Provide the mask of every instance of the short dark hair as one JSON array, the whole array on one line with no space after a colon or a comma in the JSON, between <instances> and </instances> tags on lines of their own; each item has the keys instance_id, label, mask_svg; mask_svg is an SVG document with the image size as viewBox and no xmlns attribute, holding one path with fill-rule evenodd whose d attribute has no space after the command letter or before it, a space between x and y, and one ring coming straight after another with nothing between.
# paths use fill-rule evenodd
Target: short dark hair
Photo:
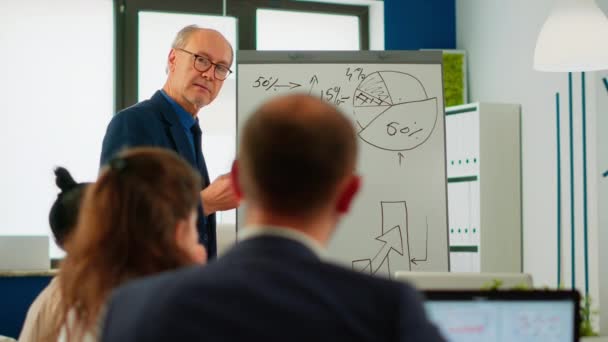
<instances>
[{"instance_id":1,"label":"short dark hair","mask_svg":"<svg viewBox=\"0 0 608 342\"><path fill-rule=\"evenodd\" d=\"M357 148L355 132L351 121L330 104L308 95L289 95L272 100L258 108L244 126L239 151L240 179L244 193L250 199L267 209L280 214L295 216L305 216L323 207L329 201L340 181L355 169Z\"/></svg>"},{"instance_id":2,"label":"short dark hair","mask_svg":"<svg viewBox=\"0 0 608 342\"><path fill-rule=\"evenodd\" d=\"M68 170L62 167L58 167L54 170L55 176L55 183L61 190L51 207L49 214L49 223L56 242L62 249L65 241L74 229L77 223L80 206L86 186L91 183L77 183L73 178Z\"/></svg>"}]
</instances>

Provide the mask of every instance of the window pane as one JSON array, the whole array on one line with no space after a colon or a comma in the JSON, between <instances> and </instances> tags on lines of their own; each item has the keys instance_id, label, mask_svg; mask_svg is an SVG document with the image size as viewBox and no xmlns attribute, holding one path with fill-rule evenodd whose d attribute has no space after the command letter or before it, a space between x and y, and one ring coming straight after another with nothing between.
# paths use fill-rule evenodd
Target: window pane
<instances>
[{"instance_id":1,"label":"window pane","mask_svg":"<svg viewBox=\"0 0 608 342\"><path fill-rule=\"evenodd\" d=\"M278 10L257 9L257 50L360 50L359 18L355 16L313 13Z\"/></svg>"},{"instance_id":2,"label":"window pane","mask_svg":"<svg viewBox=\"0 0 608 342\"><path fill-rule=\"evenodd\" d=\"M0 154L2 158L2 169L0 179L0 235L50 235L48 212L59 191L54 182L53 168L60 165L69 169L77 181L94 181L97 175L102 138L113 111L114 100L113 75L114 46L113 41L113 3L108 0L57 0L53 1L23 0L3 4L0 13L0 44L3 52L0 56L0 65L4 65L0 87L3 123L0 127ZM58 257L64 254L51 242L50 257Z\"/></svg>"}]
</instances>

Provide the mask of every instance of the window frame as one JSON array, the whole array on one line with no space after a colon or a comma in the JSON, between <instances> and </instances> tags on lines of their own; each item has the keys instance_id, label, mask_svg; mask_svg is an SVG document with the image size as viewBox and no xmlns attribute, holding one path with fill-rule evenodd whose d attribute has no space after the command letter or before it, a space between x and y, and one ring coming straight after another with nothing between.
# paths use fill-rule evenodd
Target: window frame
<instances>
[{"instance_id":1,"label":"window frame","mask_svg":"<svg viewBox=\"0 0 608 342\"><path fill-rule=\"evenodd\" d=\"M182 13L206 15L225 15L237 18L237 49L244 50L256 50L257 40L257 9L282 10L300 12L357 16L359 20L360 46L362 50L369 50L369 5L352 5L286 0L226 0L226 12L224 13L224 0L175 0L171 1L161 0L114 0L115 30L115 112L132 105L138 102L138 12L143 11L152 11L172 13Z\"/></svg>"}]
</instances>

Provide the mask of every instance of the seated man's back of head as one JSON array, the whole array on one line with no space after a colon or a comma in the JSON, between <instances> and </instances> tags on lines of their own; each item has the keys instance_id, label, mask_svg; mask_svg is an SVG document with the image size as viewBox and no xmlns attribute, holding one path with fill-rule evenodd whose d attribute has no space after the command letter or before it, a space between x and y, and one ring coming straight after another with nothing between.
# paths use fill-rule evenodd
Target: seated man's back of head
<instances>
[{"instance_id":1,"label":"seated man's back of head","mask_svg":"<svg viewBox=\"0 0 608 342\"><path fill-rule=\"evenodd\" d=\"M231 174L235 192L247 203L246 222L238 244L219 260L205 267L195 267L131 283L115 293L108 310L103 337L103 341L120 341L211 340L234 341L248 339L263 341L441 341L438 331L426 318L419 296L413 288L387 280L357 273L322 261L321 256L341 217L347 212L361 182L355 172L357 156L357 140L351 121L329 104L305 95L292 95L274 99L261 106L245 124L240 141L239 152Z\"/></svg>"}]
</instances>

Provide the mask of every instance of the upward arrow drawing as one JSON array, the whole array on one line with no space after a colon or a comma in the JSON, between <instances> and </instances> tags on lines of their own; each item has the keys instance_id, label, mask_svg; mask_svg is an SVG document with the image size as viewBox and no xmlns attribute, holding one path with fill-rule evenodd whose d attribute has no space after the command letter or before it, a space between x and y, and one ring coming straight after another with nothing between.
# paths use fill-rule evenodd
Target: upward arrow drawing
<instances>
[{"instance_id":1,"label":"upward arrow drawing","mask_svg":"<svg viewBox=\"0 0 608 342\"><path fill-rule=\"evenodd\" d=\"M402 163L402 159L404 159L404 155L400 152L398 153L399 161L399 165L403 164Z\"/></svg>"},{"instance_id":2,"label":"upward arrow drawing","mask_svg":"<svg viewBox=\"0 0 608 342\"><path fill-rule=\"evenodd\" d=\"M403 256L407 253L405 261L409 270L411 270L410 255L409 239L408 235L407 206L405 201L380 201L382 223L381 233L372 240L372 251L376 250L372 257L354 260L352 260L352 270L366 273L372 275L379 274L391 276L391 267L392 259L400 260L399 255ZM381 245L373 241L381 241Z\"/></svg>"},{"instance_id":3,"label":"upward arrow drawing","mask_svg":"<svg viewBox=\"0 0 608 342\"><path fill-rule=\"evenodd\" d=\"M319 83L319 81L316 75L314 75L311 79L309 83L310 83L309 95L311 95L314 86Z\"/></svg>"},{"instance_id":4,"label":"upward arrow drawing","mask_svg":"<svg viewBox=\"0 0 608 342\"><path fill-rule=\"evenodd\" d=\"M403 242L402 238L401 227L397 225L376 238L375 239L384 243L380 249L374 257L370 260L370 263L360 270L365 272L369 267L372 274L376 273L387 259L391 251L394 251L403 256Z\"/></svg>"}]
</instances>

